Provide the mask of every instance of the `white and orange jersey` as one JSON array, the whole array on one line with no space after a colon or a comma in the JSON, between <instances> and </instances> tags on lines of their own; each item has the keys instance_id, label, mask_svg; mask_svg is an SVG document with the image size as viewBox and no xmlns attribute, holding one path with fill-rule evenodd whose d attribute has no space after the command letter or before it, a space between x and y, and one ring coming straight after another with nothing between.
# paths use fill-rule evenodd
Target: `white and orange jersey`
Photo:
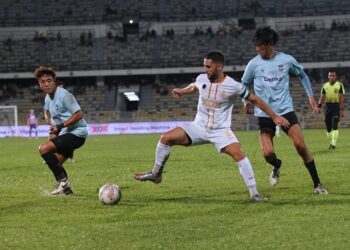
<instances>
[{"instance_id":1,"label":"white and orange jersey","mask_svg":"<svg viewBox=\"0 0 350 250\"><path fill-rule=\"evenodd\" d=\"M196 117L195 118L195 123L205 127L210 130L214 129L231 128L231 121L233 104L233 100L235 96L239 96L244 99L249 97L249 90L242 84L236 81L230 77L226 75L223 81L216 83L211 83L206 74L200 74L197 78L195 84L199 91L199 98Z\"/></svg>"}]
</instances>

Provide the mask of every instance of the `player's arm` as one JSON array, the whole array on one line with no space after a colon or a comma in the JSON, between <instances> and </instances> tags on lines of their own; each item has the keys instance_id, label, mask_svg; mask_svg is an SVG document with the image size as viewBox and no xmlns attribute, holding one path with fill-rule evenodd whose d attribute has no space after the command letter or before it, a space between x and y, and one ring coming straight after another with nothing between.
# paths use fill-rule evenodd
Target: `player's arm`
<instances>
[{"instance_id":1,"label":"player's arm","mask_svg":"<svg viewBox=\"0 0 350 250\"><path fill-rule=\"evenodd\" d=\"M50 112L48 110L44 109L44 116L46 123L50 125L51 124L50 120L51 116L50 118Z\"/></svg>"},{"instance_id":2,"label":"player's arm","mask_svg":"<svg viewBox=\"0 0 350 250\"><path fill-rule=\"evenodd\" d=\"M251 114L255 113L253 112L254 108L253 110L253 105L251 101L250 103L250 101L246 99L242 99L243 104L245 112L247 113L245 114ZM247 87L249 87L249 84L245 83L242 83Z\"/></svg>"},{"instance_id":3,"label":"player's arm","mask_svg":"<svg viewBox=\"0 0 350 250\"><path fill-rule=\"evenodd\" d=\"M280 116L273 111L264 101L255 95L251 93L250 93L248 97L247 97L244 99L255 105L256 105L267 114L269 115L276 125L283 126L281 127L288 128L290 124L289 123L284 117Z\"/></svg>"},{"instance_id":4,"label":"player's arm","mask_svg":"<svg viewBox=\"0 0 350 250\"><path fill-rule=\"evenodd\" d=\"M252 61L250 61L247 65L247 66L241 79L243 85L244 84L249 91L250 88L250 83L253 81L254 77L255 67L256 67ZM243 98L242 100L244 107L245 112L248 114L253 114L253 107L252 103L247 100Z\"/></svg>"},{"instance_id":5,"label":"player's arm","mask_svg":"<svg viewBox=\"0 0 350 250\"><path fill-rule=\"evenodd\" d=\"M311 86L310 80L306 73L302 70L299 71L298 77L305 90L307 94L309 99L309 103L313 110L313 113L318 114L319 112L319 107L313 95L313 92Z\"/></svg>"},{"instance_id":6,"label":"player's arm","mask_svg":"<svg viewBox=\"0 0 350 250\"><path fill-rule=\"evenodd\" d=\"M339 92L339 99L340 111L340 115L343 119L344 115L344 89L342 84Z\"/></svg>"},{"instance_id":7,"label":"player's arm","mask_svg":"<svg viewBox=\"0 0 350 250\"><path fill-rule=\"evenodd\" d=\"M321 108L325 101L325 97L327 97L325 95L326 93L324 89L325 88L322 88L321 95L318 102L318 107Z\"/></svg>"},{"instance_id":8,"label":"player's arm","mask_svg":"<svg viewBox=\"0 0 350 250\"><path fill-rule=\"evenodd\" d=\"M192 83L187 86L183 88L176 88L171 91L172 96L176 97L174 98L180 98L182 95L187 94L191 94L197 92L198 88L196 86L194 82Z\"/></svg>"},{"instance_id":9,"label":"player's arm","mask_svg":"<svg viewBox=\"0 0 350 250\"><path fill-rule=\"evenodd\" d=\"M51 133L56 134L56 135L59 134L62 128L71 126L72 125L79 121L79 120L83 118L83 112L80 110L79 110L73 114L69 119L60 124L55 125L51 125Z\"/></svg>"}]
</instances>

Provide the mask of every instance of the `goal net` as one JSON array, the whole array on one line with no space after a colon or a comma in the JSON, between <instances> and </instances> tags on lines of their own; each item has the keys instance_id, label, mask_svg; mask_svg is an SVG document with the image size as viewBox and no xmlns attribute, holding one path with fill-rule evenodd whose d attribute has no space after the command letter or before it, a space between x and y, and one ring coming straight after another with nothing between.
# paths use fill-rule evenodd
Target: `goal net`
<instances>
[{"instance_id":1,"label":"goal net","mask_svg":"<svg viewBox=\"0 0 350 250\"><path fill-rule=\"evenodd\" d=\"M13 106L0 106L0 137L12 137L17 136L19 135L18 120L17 106L15 105L11 105Z\"/></svg>"}]
</instances>

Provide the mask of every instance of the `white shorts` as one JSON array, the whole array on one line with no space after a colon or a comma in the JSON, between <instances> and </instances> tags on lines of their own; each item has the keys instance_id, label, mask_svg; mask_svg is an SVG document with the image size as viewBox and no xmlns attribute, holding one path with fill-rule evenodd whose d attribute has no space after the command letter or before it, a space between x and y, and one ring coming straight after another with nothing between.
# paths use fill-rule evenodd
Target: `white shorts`
<instances>
[{"instance_id":1,"label":"white shorts","mask_svg":"<svg viewBox=\"0 0 350 250\"><path fill-rule=\"evenodd\" d=\"M231 144L235 143L239 143L238 139L230 128L207 130L206 128L195 123L188 123L190 124L185 124L181 126L180 126L186 133L190 138L192 142L190 146L195 145L211 143L214 144L215 148L221 153L222 149Z\"/></svg>"}]
</instances>

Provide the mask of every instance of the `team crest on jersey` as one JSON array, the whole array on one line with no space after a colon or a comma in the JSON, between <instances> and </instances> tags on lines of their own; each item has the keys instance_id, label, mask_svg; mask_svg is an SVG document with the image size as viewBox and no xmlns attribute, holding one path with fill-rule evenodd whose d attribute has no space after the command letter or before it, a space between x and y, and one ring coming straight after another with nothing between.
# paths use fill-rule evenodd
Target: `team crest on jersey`
<instances>
[{"instance_id":1,"label":"team crest on jersey","mask_svg":"<svg viewBox=\"0 0 350 250\"><path fill-rule=\"evenodd\" d=\"M284 70L284 65L282 64L283 65L278 65L279 71L283 72Z\"/></svg>"},{"instance_id":2,"label":"team crest on jersey","mask_svg":"<svg viewBox=\"0 0 350 250\"><path fill-rule=\"evenodd\" d=\"M203 84L202 87L204 90L206 88L206 84Z\"/></svg>"}]
</instances>

